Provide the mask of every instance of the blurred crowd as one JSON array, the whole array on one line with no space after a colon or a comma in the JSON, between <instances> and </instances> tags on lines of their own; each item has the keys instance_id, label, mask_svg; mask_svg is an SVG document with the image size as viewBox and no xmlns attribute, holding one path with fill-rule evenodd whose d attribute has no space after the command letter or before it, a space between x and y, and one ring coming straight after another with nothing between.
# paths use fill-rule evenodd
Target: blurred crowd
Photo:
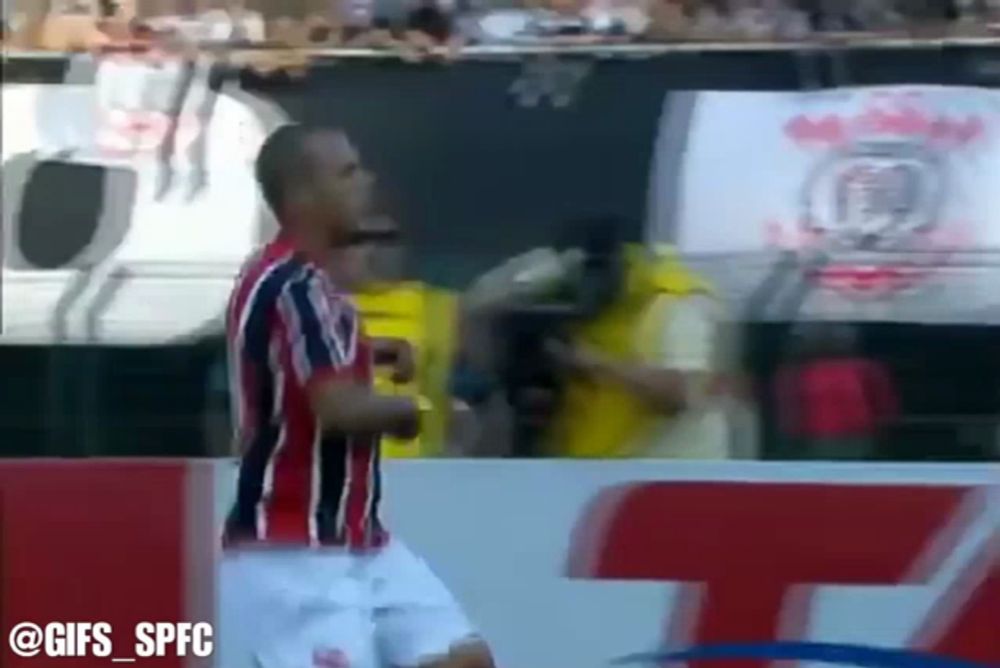
<instances>
[{"instance_id":1,"label":"blurred crowd","mask_svg":"<svg viewBox=\"0 0 1000 668\"><path fill-rule=\"evenodd\" d=\"M918 37L997 34L1000 23L1000 0L14 0L4 3L3 36L6 47L31 50L86 51L158 39L181 45L316 48L394 48L409 52L429 47L458 47L469 44L582 43L697 40L796 40L823 37L879 35Z\"/></svg>"}]
</instances>

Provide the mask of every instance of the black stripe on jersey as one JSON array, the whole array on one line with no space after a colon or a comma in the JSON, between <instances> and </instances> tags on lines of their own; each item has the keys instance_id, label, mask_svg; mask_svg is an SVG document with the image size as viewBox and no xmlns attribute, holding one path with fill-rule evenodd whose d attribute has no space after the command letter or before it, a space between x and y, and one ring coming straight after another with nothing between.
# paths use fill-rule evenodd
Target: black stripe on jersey
<instances>
[{"instance_id":1,"label":"black stripe on jersey","mask_svg":"<svg viewBox=\"0 0 1000 668\"><path fill-rule=\"evenodd\" d=\"M327 331L329 327L329 317L319 310L314 300L327 300L326 295L316 286L316 277L307 271L289 284L287 296L295 313L300 331L294 333L301 338L301 343L308 368L301 370L306 377L313 369L342 365L348 362L334 342L335 331Z\"/></svg>"},{"instance_id":2,"label":"black stripe on jersey","mask_svg":"<svg viewBox=\"0 0 1000 668\"><path fill-rule=\"evenodd\" d=\"M265 429L258 432L243 458L240 467L236 501L226 521L226 534L230 539L247 540L257 537L257 505L261 498L263 490L263 481L268 462L280 437L280 428L269 424Z\"/></svg>"},{"instance_id":3,"label":"black stripe on jersey","mask_svg":"<svg viewBox=\"0 0 1000 668\"><path fill-rule=\"evenodd\" d=\"M372 481L373 488L371 497L371 501L367 510L369 521L368 531L381 531L377 510L381 500L382 491L381 468L381 444L379 439L375 439L375 441L372 445L373 450Z\"/></svg>"},{"instance_id":4,"label":"black stripe on jersey","mask_svg":"<svg viewBox=\"0 0 1000 668\"><path fill-rule=\"evenodd\" d=\"M348 480L348 452L351 446L349 437L342 435L331 435L323 438L320 449L320 473L321 477L320 498L316 514L318 539L322 543L329 544L341 542L345 537L341 535L343 527L338 525L338 516Z\"/></svg>"}]
</instances>

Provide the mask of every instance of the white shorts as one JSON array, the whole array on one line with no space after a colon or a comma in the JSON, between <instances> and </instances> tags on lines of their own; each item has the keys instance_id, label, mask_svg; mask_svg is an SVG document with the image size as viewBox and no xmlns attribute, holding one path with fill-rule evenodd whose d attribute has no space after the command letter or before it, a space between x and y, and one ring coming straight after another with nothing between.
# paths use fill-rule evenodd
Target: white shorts
<instances>
[{"instance_id":1,"label":"white shorts","mask_svg":"<svg viewBox=\"0 0 1000 668\"><path fill-rule=\"evenodd\" d=\"M216 668L378 668L382 666L412 668L442 657L454 646L475 639L475 632L454 598L425 562L395 538L384 549L363 556L332 550L285 550L253 549L230 552L223 557L221 569L219 623Z\"/></svg>"}]
</instances>

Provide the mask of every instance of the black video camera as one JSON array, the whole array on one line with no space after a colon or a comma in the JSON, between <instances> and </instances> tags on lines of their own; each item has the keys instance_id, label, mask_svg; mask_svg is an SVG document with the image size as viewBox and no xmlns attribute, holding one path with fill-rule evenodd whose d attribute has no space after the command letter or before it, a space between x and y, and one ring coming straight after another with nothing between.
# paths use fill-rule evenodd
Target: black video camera
<instances>
[{"instance_id":1,"label":"black video camera","mask_svg":"<svg viewBox=\"0 0 1000 668\"><path fill-rule=\"evenodd\" d=\"M580 269L552 295L543 299L517 303L501 310L495 328L499 350L496 373L514 415L515 422L513 452L514 456L536 456L540 454L541 438L560 401L563 383L563 375L546 352L546 343L552 339L567 341L573 327L597 315L619 297L624 281L623 234L629 227L623 220L610 216L568 220L563 226L556 245L557 250L579 249L583 257Z\"/></svg>"}]
</instances>

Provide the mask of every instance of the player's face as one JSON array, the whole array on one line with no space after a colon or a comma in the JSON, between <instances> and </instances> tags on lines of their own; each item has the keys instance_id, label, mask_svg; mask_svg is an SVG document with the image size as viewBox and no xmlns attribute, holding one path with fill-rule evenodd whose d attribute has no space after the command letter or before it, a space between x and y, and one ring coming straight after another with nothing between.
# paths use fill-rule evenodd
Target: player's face
<instances>
[{"instance_id":1,"label":"player's face","mask_svg":"<svg viewBox=\"0 0 1000 668\"><path fill-rule=\"evenodd\" d=\"M318 133L312 137L310 147L315 169L313 200L315 217L335 239L344 239L354 231L369 214L371 209L374 178L362 167L358 152L343 133L331 131Z\"/></svg>"},{"instance_id":2,"label":"player's face","mask_svg":"<svg viewBox=\"0 0 1000 668\"><path fill-rule=\"evenodd\" d=\"M385 217L367 218L358 230L367 236L363 239L334 251L335 274L339 283L349 289L363 288L373 283L390 282L401 278L398 271L394 272L387 266L392 260L386 254L394 249L398 244L399 229L395 222Z\"/></svg>"}]
</instances>

